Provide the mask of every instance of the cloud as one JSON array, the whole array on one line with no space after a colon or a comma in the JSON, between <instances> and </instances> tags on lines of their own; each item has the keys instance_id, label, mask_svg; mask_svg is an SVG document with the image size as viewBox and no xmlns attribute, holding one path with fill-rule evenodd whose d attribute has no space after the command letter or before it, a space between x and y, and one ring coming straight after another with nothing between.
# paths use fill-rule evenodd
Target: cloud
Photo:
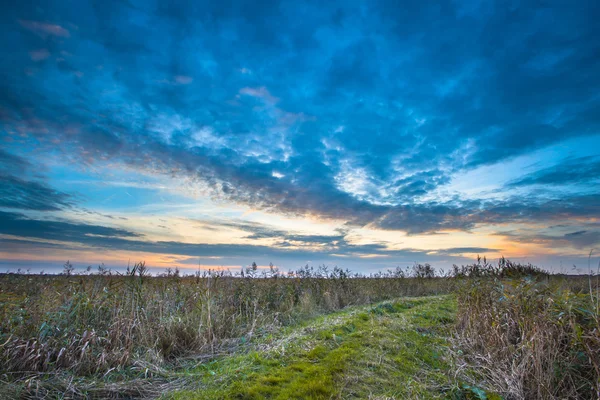
<instances>
[{"instance_id":1,"label":"cloud","mask_svg":"<svg viewBox=\"0 0 600 400\"><path fill-rule=\"evenodd\" d=\"M36 173L31 163L27 160L17 155L0 150L0 207L25 210L46 211L56 211L73 206L74 202L74 196L54 189L44 181L43 177Z\"/></svg>"},{"instance_id":2,"label":"cloud","mask_svg":"<svg viewBox=\"0 0 600 400\"><path fill-rule=\"evenodd\" d=\"M240 94L258 98L264 101L265 103L273 105L279 101L278 97L273 96L266 87L262 86L263 87L252 88L254 87L245 87L239 90Z\"/></svg>"},{"instance_id":3,"label":"cloud","mask_svg":"<svg viewBox=\"0 0 600 400\"><path fill-rule=\"evenodd\" d=\"M0 207L24 210L43 211L57 211L63 209L73 207L75 200L74 196L55 189L46 183L44 177L36 170L29 160L15 154L0 150Z\"/></svg>"},{"instance_id":4,"label":"cloud","mask_svg":"<svg viewBox=\"0 0 600 400\"><path fill-rule=\"evenodd\" d=\"M31 163L25 159L19 156L10 153L0 148L0 173L6 173L21 174L32 167Z\"/></svg>"},{"instance_id":5,"label":"cloud","mask_svg":"<svg viewBox=\"0 0 600 400\"><path fill-rule=\"evenodd\" d=\"M66 38L70 37L70 32L66 29L60 26L60 25L43 22L24 20L18 20L21 26L41 36L42 37L53 36Z\"/></svg>"},{"instance_id":6,"label":"cloud","mask_svg":"<svg viewBox=\"0 0 600 400\"><path fill-rule=\"evenodd\" d=\"M475 254L484 255L487 253L497 253L502 251L502 249L498 249L481 247L454 247L456 248L451 248L439 250L434 251L436 254L455 255L459 255L467 253L468 254Z\"/></svg>"},{"instance_id":7,"label":"cloud","mask_svg":"<svg viewBox=\"0 0 600 400\"><path fill-rule=\"evenodd\" d=\"M141 235L122 229L79 223L75 223L60 221L30 219L21 213L6 212L0 211L0 218L1 224L0 233L8 235L47 240L56 241L72 242L90 245L110 247L111 244L117 244L122 243L120 238L134 238L141 237Z\"/></svg>"},{"instance_id":8,"label":"cloud","mask_svg":"<svg viewBox=\"0 0 600 400\"><path fill-rule=\"evenodd\" d=\"M193 82L193 78L189 76L181 75L176 75L174 78L174 79L176 83L185 85L189 84Z\"/></svg>"},{"instance_id":9,"label":"cloud","mask_svg":"<svg viewBox=\"0 0 600 400\"><path fill-rule=\"evenodd\" d=\"M574 221L570 224L552 226L546 229L519 229L506 232L501 232L497 234L513 240L538 244L554 249L569 248L583 253L600 246L600 225L596 222L588 222L584 223Z\"/></svg>"},{"instance_id":10,"label":"cloud","mask_svg":"<svg viewBox=\"0 0 600 400\"><path fill-rule=\"evenodd\" d=\"M107 162L146 173L184 179L192 189L215 198L270 212L338 220L353 226L405 231L411 234L472 229L482 224L547 221L598 215L598 190L589 186L584 193L533 190L530 186L581 183L597 174L597 160L574 159L559 166L566 153L556 159L558 164L513 181L507 189L521 191L498 201L478 192L473 201L452 193L439 197L456 175L483 165L493 165L499 175L507 161L570 140L597 139L600 126L598 90L600 86L598 27L588 6L568 7L552 1L544 8L522 3L509 10L501 1L484 5L446 4L443 13L434 2L412 7L384 0L371 2L358 12L339 2L316 5L274 1L271 5L251 7L236 2L229 8L185 2L166 8L132 8L128 3L108 1L94 6L85 1L75 10L60 2L52 2L60 21L77 21L80 30L68 41L43 42L52 54L65 50L74 55L66 63L39 63L39 78L22 79L21 68L11 67L18 59L1 59L0 114L11 141L87 168ZM2 42L19 54L42 46L34 35L14 34L15 26L2 25ZM71 35L62 26L22 19L20 26L41 36L63 38ZM20 178L11 184L25 194L29 184ZM285 234L252 232L289 242ZM168 84L156 82L156 77L169 77ZM193 84L193 91L172 84ZM26 17L30 10L14 6ZM73 79L78 70L86 79Z\"/></svg>"},{"instance_id":11,"label":"cloud","mask_svg":"<svg viewBox=\"0 0 600 400\"><path fill-rule=\"evenodd\" d=\"M289 260L302 260L313 259L330 260L336 257L332 249L298 248L289 248L285 245L271 246L240 244L221 244L187 243L171 241L148 241L141 234L122 229L67 221L45 220L29 218L23 214L0 211L0 234L10 236L0 239L7 245L43 246L63 249L76 248L82 250L81 245L96 249L183 255L197 257L216 257L221 256L247 258L271 258L284 257ZM341 255L358 257L365 256L422 258L426 256L426 252L410 249L392 250L378 244L354 245L344 244L337 249ZM298 236L294 239L313 242L318 238L311 236ZM322 236L317 240L323 240Z\"/></svg>"},{"instance_id":12,"label":"cloud","mask_svg":"<svg viewBox=\"0 0 600 400\"><path fill-rule=\"evenodd\" d=\"M562 239L568 242L569 244L581 249L588 248L594 248L600 244L600 229L595 231L580 231L569 233L564 235Z\"/></svg>"},{"instance_id":13,"label":"cloud","mask_svg":"<svg viewBox=\"0 0 600 400\"><path fill-rule=\"evenodd\" d=\"M515 187L533 185L561 185L584 184L590 184L600 179L600 159L591 156L574 159L568 159L558 164L551 167L542 169L509 183L509 186Z\"/></svg>"},{"instance_id":14,"label":"cloud","mask_svg":"<svg viewBox=\"0 0 600 400\"><path fill-rule=\"evenodd\" d=\"M42 182L30 181L24 180L13 176L0 174L0 207L20 209L25 210L48 211L55 211L73 206L73 199L71 195L56 190Z\"/></svg>"},{"instance_id":15,"label":"cloud","mask_svg":"<svg viewBox=\"0 0 600 400\"><path fill-rule=\"evenodd\" d=\"M40 49L36 50L33 50L29 52L31 59L36 62L45 60L46 59L50 56L50 52L46 49Z\"/></svg>"},{"instance_id":16,"label":"cloud","mask_svg":"<svg viewBox=\"0 0 600 400\"><path fill-rule=\"evenodd\" d=\"M352 246L345 240L346 232L340 231L340 233L335 235L322 235L300 234L272 227L264 224L239 220L232 220L227 222L211 221L210 226L203 226L203 230L207 228L217 230L221 228L240 230L249 233L244 239L256 240L261 239L276 239L274 246L288 246L292 245L301 246L307 246L322 245L335 246L339 249L342 246Z\"/></svg>"}]
</instances>

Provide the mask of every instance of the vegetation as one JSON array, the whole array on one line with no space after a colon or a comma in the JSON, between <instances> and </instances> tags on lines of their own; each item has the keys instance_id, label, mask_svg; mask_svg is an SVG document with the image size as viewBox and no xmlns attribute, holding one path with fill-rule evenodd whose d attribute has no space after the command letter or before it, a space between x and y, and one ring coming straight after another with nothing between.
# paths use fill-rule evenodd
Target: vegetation
<instances>
[{"instance_id":1,"label":"vegetation","mask_svg":"<svg viewBox=\"0 0 600 400\"><path fill-rule=\"evenodd\" d=\"M124 275L113 274L101 266L96 275L73 275L72 265L67 262L63 276L8 274L2 276L0 286L0 366L9 383L27 382L27 390L34 390L38 396L48 390L58 392L70 391L79 396L86 385L73 380L82 377L103 377L128 380L132 373L143 372L145 376L187 357L199 354L210 355L228 350L259 335L263 335L281 326L290 325L319 314L341 309L351 305L368 304L398 297L448 293L452 282L442 279L422 279L418 285L406 279L396 277L397 271L371 278L357 276L338 268L303 268L290 274L281 275L274 267L261 274L255 265L235 277L223 271L198 273L194 276L182 277L178 270L168 271L163 276L152 277L143 263L137 264Z\"/></svg>"},{"instance_id":2,"label":"vegetation","mask_svg":"<svg viewBox=\"0 0 600 400\"><path fill-rule=\"evenodd\" d=\"M600 398L600 330L598 284L591 276L586 279L553 279L538 268L516 264L502 259L496 268L483 261L463 269L463 276L469 276L458 289L458 321L457 330L465 364L478 373L466 378L501 394L507 399L533 399Z\"/></svg>"},{"instance_id":3,"label":"vegetation","mask_svg":"<svg viewBox=\"0 0 600 400\"><path fill-rule=\"evenodd\" d=\"M5 274L0 276L0 391L12 398L133 398L137 397L273 399L282 398L394 398L513 399L536 398L595 398L600 394L600 339L598 281L589 277L552 276L532 265L517 264L503 259L493 265L482 259L471 265L456 267L443 278L428 264L365 277L337 268L304 268L283 275L274 267L261 272L255 264L236 275L221 271L198 272L193 276L182 276L177 269L152 277L143 263L137 264L121 276L100 265L96 274L77 275L69 262L62 275Z\"/></svg>"},{"instance_id":4,"label":"vegetation","mask_svg":"<svg viewBox=\"0 0 600 400\"><path fill-rule=\"evenodd\" d=\"M177 392L164 397L171 399L269 399L390 398L443 398L459 390L446 372L450 367L448 340L454 320L455 302L451 296L433 296L380 303L374 306L356 307L317 319L309 323L266 338L254 349L241 355L224 358L189 372L200 380L200 389Z\"/></svg>"}]
</instances>

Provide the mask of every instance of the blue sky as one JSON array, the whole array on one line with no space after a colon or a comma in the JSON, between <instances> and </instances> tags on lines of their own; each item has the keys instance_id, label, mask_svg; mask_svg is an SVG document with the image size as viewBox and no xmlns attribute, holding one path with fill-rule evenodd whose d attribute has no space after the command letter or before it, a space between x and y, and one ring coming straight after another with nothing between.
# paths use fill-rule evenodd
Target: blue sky
<instances>
[{"instance_id":1,"label":"blue sky","mask_svg":"<svg viewBox=\"0 0 600 400\"><path fill-rule=\"evenodd\" d=\"M556 269L587 266L587 253L600 245L600 8L597 2L533 2L261 1L109 1L26 1L0 5L0 182L0 267L51 270L69 259L78 267L102 263L116 268L143 259L154 268L211 266L237 269L254 261L263 267L271 262L285 270L309 263L336 265L365 273L425 261L441 268L471 260L478 254L494 258L502 255Z\"/></svg>"}]
</instances>

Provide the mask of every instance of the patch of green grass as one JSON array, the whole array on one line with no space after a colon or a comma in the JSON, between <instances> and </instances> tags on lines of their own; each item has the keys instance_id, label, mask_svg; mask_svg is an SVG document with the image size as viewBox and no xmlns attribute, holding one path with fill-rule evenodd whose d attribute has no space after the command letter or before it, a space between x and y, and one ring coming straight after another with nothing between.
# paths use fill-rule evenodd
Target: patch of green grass
<instances>
[{"instance_id":1,"label":"patch of green grass","mask_svg":"<svg viewBox=\"0 0 600 400\"><path fill-rule=\"evenodd\" d=\"M450 397L458 389L451 379L447 340L453 323L456 306L454 298L449 296L411 299L401 299L368 307L360 307L318 318L300 327L289 328L257 344L257 350L220 359L187 372L188 378L197 378L200 389L176 392L165 395L165 399L314 399L361 398L384 399L427 398L431 399Z\"/></svg>"}]
</instances>

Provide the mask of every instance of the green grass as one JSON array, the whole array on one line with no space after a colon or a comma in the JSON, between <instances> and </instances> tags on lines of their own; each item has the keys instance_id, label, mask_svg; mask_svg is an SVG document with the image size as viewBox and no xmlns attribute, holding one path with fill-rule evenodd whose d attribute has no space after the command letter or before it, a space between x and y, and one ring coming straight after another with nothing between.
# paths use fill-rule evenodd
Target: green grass
<instances>
[{"instance_id":1,"label":"green grass","mask_svg":"<svg viewBox=\"0 0 600 400\"><path fill-rule=\"evenodd\" d=\"M222 358L183 372L187 379L197 382L198 388L166 394L164 399L367 399L444 398L453 397L457 390L450 373L451 365L448 350L448 340L454 321L456 305L453 296L434 296L430 297L403 299L365 307L357 307L317 318L300 326L285 329L274 335L258 340L250 351Z\"/></svg>"}]
</instances>

